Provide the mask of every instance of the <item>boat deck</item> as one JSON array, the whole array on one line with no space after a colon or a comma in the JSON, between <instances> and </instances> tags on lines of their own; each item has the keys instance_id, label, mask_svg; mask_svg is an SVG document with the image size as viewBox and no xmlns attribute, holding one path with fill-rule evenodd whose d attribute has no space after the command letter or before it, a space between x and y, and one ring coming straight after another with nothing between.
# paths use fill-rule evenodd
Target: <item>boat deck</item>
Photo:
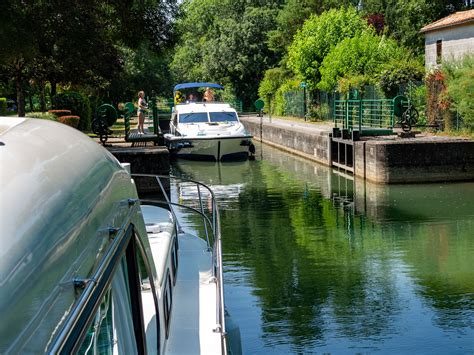
<instances>
[{"instance_id":1,"label":"boat deck","mask_svg":"<svg viewBox=\"0 0 474 355\"><path fill-rule=\"evenodd\" d=\"M204 241L190 234L180 234L179 239L179 257L178 275L173 297L173 308L171 319L170 336L167 343L166 354L187 354L196 353L196 349L200 349L201 353L220 353L220 334L212 332L216 325L216 283L212 281L212 273L211 252L207 252L207 246Z\"/></svg>"},{"instance_id":2,"label":"boat deck","mask_svg":"<svg viewBox=\"0 0 474 355\"><path fill-rule=\"evenodd\" d=\"M172 307L169 334L164 350L168 354L221 353L221 333L212 331L217 327L217 285L213 278L212 252L208 250L206 242L197 236L181 232L178 236L178 257L177 280L172 292ZM141 205L147 227L150 244L158 276L158 283L161 288L165 287L163 277L166 272L166 264L170 254L172 237L174 230L174 225L171 221L169 212L165 209L154 206ZM151 313L144 317L148 328L153 323ZM146 301L146 307L154 307L150 296ZM147 329L147 333L150 337L153 332Z\"/></svg>"}]
</instances>

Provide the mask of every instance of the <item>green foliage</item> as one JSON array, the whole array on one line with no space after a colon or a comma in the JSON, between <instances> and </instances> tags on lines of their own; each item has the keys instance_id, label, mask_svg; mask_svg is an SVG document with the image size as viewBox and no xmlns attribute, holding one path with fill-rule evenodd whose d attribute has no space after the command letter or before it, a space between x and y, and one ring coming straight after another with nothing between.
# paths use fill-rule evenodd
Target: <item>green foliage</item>
<instances>
[{"instance_id":1,"label":"green foliage","mask_svg":"<svg viewBox=\"0 0 474 355\"><path fill-rule=\"evenodd\" d=\"M85 0L77 2L66 2L58 0L49 1L0 1L2 50L0 54L0 69L6 68L10 73L8 80L14 82L17 91L19 114L24 114L24 94L40 96L41 109L46 110L47 97L46 88L51 88L51 97L56 94L58 88L72 88L97 97L103 97L107 95L109 100L119 95L110 96L130 89L124 85L129 81L117 79L123 73L124 59L120 50L124 47L135 49L145 45L150 51L141 55L142 59L151 58L150 52L156 52L172 40L172 22L175 18L177 6L176 1L143 0L121 1L100 1ZM161 78L170 72L156 67L155 73L164 73ZM153 85L158 86L155 79ZM153 80L156 76L150 75Z\"/></svg>"},{"instance_id":2,"label":"green foliage","mask_svg":"<svg viewBox=\"0 0 474 355\"><path fill-rule=\"evenodd\" d=\"M427 92L427 105L426 110L427 120L430 125L436 125L443 121L446 115L449 110L451 104L449 100L447 100L446 90L445 77L444 73L439 70L437 70L428 74L425 79L425 83Z\"/></svg>"},{"instance_id":3,"label":"green foliage","mask_svg":"<svg viewBox=\"0 0 474 355\"><path fill-rule=\"evenodd\" d=\"M447 94L453 102L453 109L457 110L463 120L466 127L474 131L474 56L466 56L462 61L449 64L445 64L443 69L446 74Z\"/></svg>"},{"instance_id":4,"label":"green foliage","mask_svg":"<svg viewBox=\"0 0 474 355\"><path fill-rule=\"evenodd\" d=\"M395 41L387 38L378 36L371 29L358 34L354 37L344 39L332 49L324 59L320 68L321 76L321 80L318 85L319 89L331 91L337 88L338 83L341 78L345 78L356 77L356 82L359 87L368 84L374 84L376 75L380 72L380 67L387 62L397 62L403 60L406 54L403 48L399 47Z\"/></svg>"},{"instance_id":5,"label":"green foliage","mask_svg":"<svg viewBox=\"0 0 474 355\"><path fill-rule=\"evenodd\" d=\"M237 98L234 87L233 88L232 84L229 84L225 85L224 89L221 94L221 100L224 102L233 102L237 101Z\"/></svg>"},{"instance_id":6,"label":"green foliage","mask_svg":"<svg viewBox=\"0 0 474 355\"><path fill-rule=\"evenodd\" d=\"M250 106L257 97L258 84L266 69L275 63L276 59L268 47L266 33L275 27L274 20L278 11L272 1L263 1L257 7L250 2L245 3L228 0L195 0L184 2L183 9L184 16L178 24L179 29L182 34L180 42L176 49L171 66L172 71L178 82L189 81L211 81L233 86L238 97L243 99L245 105Z\"/></svg>"},{"instance_id":7,"label":"green foliage","mask_svg":"<svg viewBox=\"0 0 474 355\"><path fill-rule=\"evenodd\" d=\"M91 110L89 101L88 97L80 93L76 92L66 92L55 95L52 99L52 104L55 109L66 109L71 110L72 114L81 117L77 127L79 130L84 131L90 129L91 117Z\"/></svg>"},{"instance_id":8,"label":"green foliage","mask_svg":"<svg viewBox=\"0 0 474 355\"><path fill-rule=\"evenodd\" d=\"M287 0L284 5L280 10L276 18L277 28L268 32L268 41L270 49L278 53L284 54L287 48L291 43L295 34L302 26L305 20L310 17L311 14L319 14L322 10L320 2L317 2L313 0Z\"/></svg>"},{"instance_id":9,"label":"green foliage","mask_svg":"<svg viewBox=\"0 0 474 355\"><path fill-rule=\"evenodd\" d=\"M143 43L134 50L123 46L119 47L119 52L123 63L121 75L112 78L111 85L109 92L111 99L104 102L112 102L116 103L122 101L137 100L137 92L143 90L146 96L158 95L167 96L171 96L173 84L169 68L170 58L167 53L159 54L151 50L146 43ZM97 102L99 106L104 100Z\"/></svg>"},{"instance_id":10,"label":"green foliage","mask_svg":"<svg viewBox=\"0 0 474 355\"><path fill-rule=\"evenodd\" d=\"M287 79L287 73L281 68L273 68L266 71L263 79L260 83L258 91L259 95L264 101L266 107L270 109L270 112L274 112L275 106L275 102L274 98L278 89Z\"/></svg>"},{"instance_id":11,"label":"green foliage","mask_svg":"<svg viewBox=\"0 0 474 355\"><path fill-rule=\"evenodd\" d=\"M424 50L424 35L418 32L422 27L456 11L469 8L469 3L462 0L378 0L363 0L362 12L366 14L380 13L384 15L386 34L388 35L417 54L423 54Z\"/></svg>"},{"instance_id":12,"label":"green foliage","mask_svg":"<svg viewBox=\"0 0 474 355\"><path fill-rule=\"evenodd\" d=\"M308 117L310 121L319 121L331 119L330 118L331 109L329 105L330 104L324 103L320 104L316 104L308 106Z\"/></svg>"},{"instance_id":13,"label":"green foliage","mask_svg":"<svg viewBox=\"0 0 474 355\"><path fill-rule=\"evenodd\" d=\"M418 81L423 78L425 69L423 63L418 58L411 58L405 55L405 59L394 60L393 58L386 63L382 63L377 74L377 82L387 97L392 97L396 96L399 87L413 81Z\"/></svg>"},{"instance_id":14,"label":"green foliage","mask_svg":"<svg viewBox=\"0 0 474 355\"><path fill-rule=\"evenodd\" d=\"M30 113L26 113L26 117L32 118L43 119L47 120L56 121L58 120L56 115L52 113L48 112L28 112Z\"/></svg>"},{"instance_id":15,"label":"green foliage","mask_svg":"<svg viewBox=\"0 0 474 355\"><path fill-rule=\"evenodd\" d=\"M7 112L7 99L2 97L0 97L0 115L5 115Z\"/></svg>"},{"instance_id":16,"label":"green foliage","mask_svg":"<svg viewBox=\"0 0 474 355\"><path fill-rule=\"evenodd\" d=\"M274 100L274 113L280 116L287 115L291 114L295 106L299 108L301 105L301 103L297 102L302 100L302 95L300 87L300 81L296 79L292 79L287 81L282 85L280 86L276 92ZM300 93L298 94L294 93Z\"/></svg>"},{"instance_id":17,"label":"green foliage","mask_svg":"<svg viewBox=\"0 0 474 355\"><path fill-rule=\"evenodd\" d=\"M427 97L426 87L424 83L421 85L411 85L410 83L404 95L410 99L412 104L414 105L417 110L419 114L418 123L416 124L423 125L427 125L426 108L426 95Z\"/></svg>"},{"instance_id":18,"label":"green foliage","mask_svg":"<svg viewBox=\"0 0 474 355\"><path fill-rule=\"evenodd\" d=\"M373 78L370 77L364 74L350 74L350 75L340 78L337 83L337 91L344 94L349 94L352 90L356 90L363 91L367 85L373 82Z\"/></svg>"},{"instance_id":19,"label":"green foliage","mask_svg":"<svg viewBox=\"0 0 474 355\"><path fill-rule=\"evenodd\" d=\"M353 37L368 28L366 23L357 12L354 8L350 7L346 9L342 8L338 10L333 9L325 12L318 16L313 16L305 22L301 30L298 31L293 41L288 50L289 54L288 65L291 70L309 84L310 88L315 88L320 79L320 74L319 69L322 62L325 57L338 43L347 38Z\"/></svg>"}]
</instances>

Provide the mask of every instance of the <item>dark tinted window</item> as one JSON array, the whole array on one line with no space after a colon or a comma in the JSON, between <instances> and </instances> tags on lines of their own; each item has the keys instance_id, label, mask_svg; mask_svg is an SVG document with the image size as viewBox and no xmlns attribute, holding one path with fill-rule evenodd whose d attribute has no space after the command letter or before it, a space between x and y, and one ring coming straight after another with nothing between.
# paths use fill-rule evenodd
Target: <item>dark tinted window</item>
<instances>
[{"instance_id":1,"label":"dark tinted window","mask_svg":"<svg viewBox=\"0 0 474 355\"><path fill-rule=\"evenodd\" d=\"M179 122L182 123L195 123L208 122L208 117L207 113L189 113L187 114L180 114L179 117Z\"/></svg>"},{"instance_id":2,"label":"dark tinted window","mask_svg":"<svg viewBox=\"0 0 474 355\"><path fill-rule=\"evenodd\" d=\"M232 112L210 112L210 121L213 122L234 122L238 121L238 119L236 113Z\"/></svg>"}]
</instances>

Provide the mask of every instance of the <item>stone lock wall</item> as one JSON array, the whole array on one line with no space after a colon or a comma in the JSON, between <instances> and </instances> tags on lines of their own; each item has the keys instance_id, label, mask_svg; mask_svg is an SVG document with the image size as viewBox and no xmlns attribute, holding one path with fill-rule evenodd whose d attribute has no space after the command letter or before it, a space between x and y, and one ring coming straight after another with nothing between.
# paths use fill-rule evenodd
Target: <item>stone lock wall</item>
<instances>
[{"instance_id":1,"label":"stone lock wall","mask_svg":"<svg viewBox=\"0 0 474 355\"><path fill-rule=\"evenodd\" d=\"M293 153L318 162L326 165L330 165L330 137L329 132L306 132L302 127L283 127L270 124L266 122L261 123L254 120L247 120L243 117L242 122L247 130L254 136L254 140L262 140L262 142L275 146L288 152Z\"/></svg>"}]
</instances>

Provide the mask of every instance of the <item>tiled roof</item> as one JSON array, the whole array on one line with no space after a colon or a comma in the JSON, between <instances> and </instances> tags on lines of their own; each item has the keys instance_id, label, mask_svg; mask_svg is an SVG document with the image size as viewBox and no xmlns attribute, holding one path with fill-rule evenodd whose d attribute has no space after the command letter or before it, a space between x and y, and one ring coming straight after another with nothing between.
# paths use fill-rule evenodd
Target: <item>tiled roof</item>
<instances>
[{"instance_id":1,"label":"tiled roof","mask_svg":"<svg viewBox=\"0 0 474 355\"><path fill-rule=\"evenodd\" d=\"M467 23L474 22L474 9L470 10L457 12L425 26L420 30L420 33L423 33L443 28L448 27L454 26Z\"/></svg>"}]
</instances>

